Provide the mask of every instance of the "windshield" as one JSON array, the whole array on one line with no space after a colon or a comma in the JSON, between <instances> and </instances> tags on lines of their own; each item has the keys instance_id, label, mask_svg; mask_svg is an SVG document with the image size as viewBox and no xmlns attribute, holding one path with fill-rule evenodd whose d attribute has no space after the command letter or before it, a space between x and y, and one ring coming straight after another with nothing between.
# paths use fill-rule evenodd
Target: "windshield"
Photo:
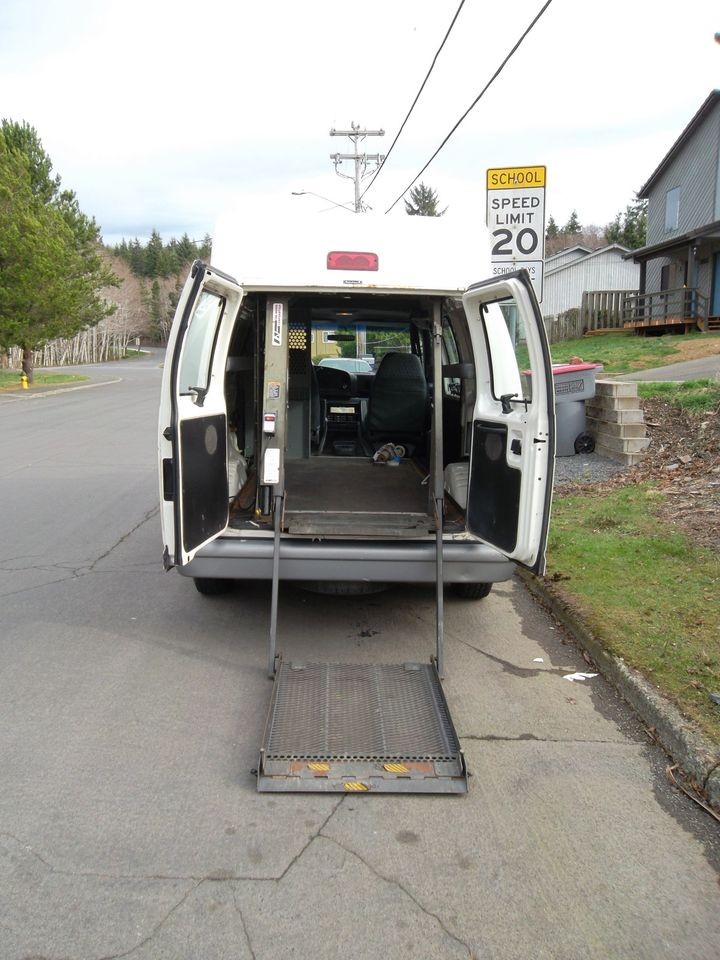
<instances>
[{"instance_id":1,"label":"windshield","mask_svg":"<svg viewBox=\"0 0 720 960\"><path fill-rule=\"evenodd\" d=\"M380 322L340 325L327 322L314 322L312 326L312 355L313 363L319 366L327 366L355 373L375 373L383 357L390 352L412 353L410 325L406 323L384 323Z\"/></svg>"},{"instance_id":2,"label":"windshield","mask_svg":"<svg viewBox=\"0 0 720 960\"><path fill-rule=\"evenodd\" d=\"M339 357L329 358L326 357L319 361L319 366L325 366L357 373L370 373L374 370L370 363L363 359L356 359Z\"/></svg>"}]
</instances>

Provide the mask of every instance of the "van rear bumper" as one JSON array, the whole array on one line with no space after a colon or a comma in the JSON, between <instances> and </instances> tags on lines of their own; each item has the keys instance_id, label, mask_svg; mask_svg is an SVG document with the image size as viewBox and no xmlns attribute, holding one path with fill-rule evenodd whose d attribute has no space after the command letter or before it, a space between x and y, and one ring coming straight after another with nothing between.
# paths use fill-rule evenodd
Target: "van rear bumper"
<instances>
[{"instance_id":1,"label":"van rear bumper","mask_svg":"<svg viewBox=\"0 0 720 960\"><path fill-rule=\"evenodd\" d=\"M282 539L280 549L279 579L295 580L434 583L436 578L435 541L407 542L326 540L317 542L301 539ZM178 570L182 575L197 578L244 579L271 580L273 540L220 537L201 549L192 561ZM483 583L505 581L513 575L515 564L494 548L482 543L453 541L443 543L443 578L445 583Z\"/></svg>"}]
</instances>

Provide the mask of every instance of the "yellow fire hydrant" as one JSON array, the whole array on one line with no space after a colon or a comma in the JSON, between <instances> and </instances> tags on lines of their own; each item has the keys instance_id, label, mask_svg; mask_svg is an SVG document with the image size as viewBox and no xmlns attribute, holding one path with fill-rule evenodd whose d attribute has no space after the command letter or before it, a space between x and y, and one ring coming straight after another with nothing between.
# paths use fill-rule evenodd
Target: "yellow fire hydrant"
<instances>
[{"instance_id":1,"label":"yellow fire hydrant","mask_svg":"<svg viewBox=\"0 0 720 960\"><path fill-rule=\"evenodd\" d=\"M21 387L23 389L28 389L29 384L28 383L28 379L27 374L23 372L20 379Z\"/></svg>"}]
</instances>

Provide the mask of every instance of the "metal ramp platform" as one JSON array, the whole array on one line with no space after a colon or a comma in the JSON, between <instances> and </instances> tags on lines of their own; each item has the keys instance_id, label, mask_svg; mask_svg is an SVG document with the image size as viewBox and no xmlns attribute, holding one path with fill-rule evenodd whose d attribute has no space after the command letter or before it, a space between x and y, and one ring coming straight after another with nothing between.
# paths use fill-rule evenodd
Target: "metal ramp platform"
<instances>
[{"instance_id":1,"label":"metal ramp platform","mask_svg":"<svg viewBox=\"0 0 720 960\"><path fill-rule=\"evenodd\" d=\"M434 664L367 665L286 663L281 660L277 669L258 769L258 791L263 792L371 792L461 794L467 793L467 774L464 759Z\"/></svg>"}]
</instances>

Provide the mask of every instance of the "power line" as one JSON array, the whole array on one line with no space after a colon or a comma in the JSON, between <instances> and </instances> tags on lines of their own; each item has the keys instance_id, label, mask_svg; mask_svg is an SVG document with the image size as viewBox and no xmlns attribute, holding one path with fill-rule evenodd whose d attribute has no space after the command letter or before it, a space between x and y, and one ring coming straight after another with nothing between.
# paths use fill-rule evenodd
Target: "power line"
<instances>
[{"instance_id":1,"label":"power line","mask_svg":"<svg viewBox=\"0 0 720 960\"><path fill-rule=\"evenodd\" d=\"M465 1L461 0L448 29L433 58L432 62L407 114L404 119L390 147L379 166L375 172L370 182L363 192L361 199L369 191L390 155L418 101L429 78L433 70L437 60L452 30Z\"/></svg>"},{"instance_id":2,"label":"power line","mask_svg":"<svg viewBox=\"0 0 720 960\"><path fill-rule=\"evenodd\" d=\"M424 166L384 213L388 214L420 177L440 152L457 129L487 91L501 72L550 5L553 0L547 0L492 76L480 93L455 124Z\"/></svg>"}]
</instances>

